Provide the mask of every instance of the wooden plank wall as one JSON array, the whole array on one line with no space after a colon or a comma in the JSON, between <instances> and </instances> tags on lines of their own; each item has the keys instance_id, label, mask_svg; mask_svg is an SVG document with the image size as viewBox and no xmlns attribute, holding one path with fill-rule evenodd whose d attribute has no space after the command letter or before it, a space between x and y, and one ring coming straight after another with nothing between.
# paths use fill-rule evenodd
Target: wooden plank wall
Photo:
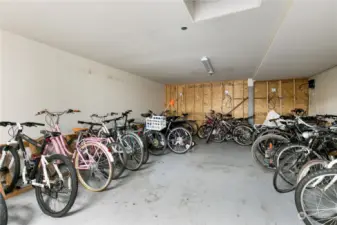
<instances>
[{"instance_id":1,"label":"wooden plank wall","mask_svg":"<svg viewBox=\"0 0 337 225\"><path fill-rule=\"evenodd\" d=\"M205 113L207 113L212 109L217 112L228 113L234 108L239 105L232 113L235 118L248 117L248 100L244 100L248 97L248 89L247 80L235 80L233 81L212 82L192 84L166 85L166 107L171 110L172 114L179 115L183 113L189 113L189 118L196 120L200 123L203 122ZM288 114L292 108L302 108L308 111L308 92L307 79L292 79L290 80L266 81L255 81L255 107L256 123L262 123L265 119L268 112L273 109L280 114ZM169 103L172 99L176 103L170 107ZM277 92L271 92L274 88Z\"/></svg>"}]
</instances>

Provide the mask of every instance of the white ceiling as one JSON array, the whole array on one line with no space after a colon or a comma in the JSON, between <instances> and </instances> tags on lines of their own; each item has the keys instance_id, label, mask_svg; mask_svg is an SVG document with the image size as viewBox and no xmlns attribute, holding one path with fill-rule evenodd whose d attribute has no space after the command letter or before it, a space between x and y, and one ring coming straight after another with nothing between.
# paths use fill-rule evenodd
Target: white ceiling
<instances>
[{"instance_id":1,"label":"white ceiling","mask_svg":"<svg viewBox=\"0 0 337 225\"><path fill-rule=\"evenodd\" d=\"M9 1L1 1L0 6L0 27L4 29L47 44L150 79L165 83L194 82L216 80L245 79L252 77L256 79L277 79L310 76L337 64L337 0L263 0L261 7L204 21L193 22L183 0L128 0L120 1L112 0L99 3L78 0L65 3L60 0L54 0L47 3L43 1L26 3ZM201 56L209 56L216 72L212 77L208 76L200 60ZM181 31L181 26L187 26L189 30Z\"/></svg>"}]
</instances>

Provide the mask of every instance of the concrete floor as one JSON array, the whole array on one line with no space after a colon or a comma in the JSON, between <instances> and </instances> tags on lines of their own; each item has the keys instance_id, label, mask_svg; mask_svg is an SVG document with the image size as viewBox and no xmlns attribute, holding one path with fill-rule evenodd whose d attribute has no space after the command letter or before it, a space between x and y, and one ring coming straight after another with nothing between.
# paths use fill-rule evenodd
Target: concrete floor
<instances>
[{"instance_id":1,"label":"concrete floor","mask_svg":"<svg viewBox=\"0 0 337 225\"><path fill-rule=\"evenodd\" d=\"M67 217L56 219L50 218L41 212L36 201L34 192L30 192L8 200L9 216L9 225L72 225L113 224L124 225L139 224L150 225L154 224L163 225L216 225L220 224L241 225L245 224L254 225L292 225L303 224L298 219L292 193L286 195L282 195L275 192L272 186L272 174L263 172L252 160L249 148L239 146L233 143L212 144L207 145L203 144L197 145L192 152L182 155L171 154L159 157L152 157L149 163L141 171L126 173L123 179L113 181L108 191L100 193L92 193L85 190L81 187L75 204Z\"/></svg>"}]
</instances>

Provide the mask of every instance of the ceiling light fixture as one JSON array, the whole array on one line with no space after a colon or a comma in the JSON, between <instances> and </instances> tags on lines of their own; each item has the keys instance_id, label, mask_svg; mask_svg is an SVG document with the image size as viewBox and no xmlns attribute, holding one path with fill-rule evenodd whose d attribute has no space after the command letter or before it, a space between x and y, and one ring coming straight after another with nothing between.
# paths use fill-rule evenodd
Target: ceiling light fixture
<instances>
[{"instance_id":1,"label":"ceiling light fixture","mask_svg":"<svg viewBox=\"0 0 337 225\"><path fill-rule=\"evenodd\" d=\"M208 74L211 75L215 74L214 73L214 70L212 65L208 57L205 56L201 58L201 61L204 65Z\"/></svg>"}]
</instances>

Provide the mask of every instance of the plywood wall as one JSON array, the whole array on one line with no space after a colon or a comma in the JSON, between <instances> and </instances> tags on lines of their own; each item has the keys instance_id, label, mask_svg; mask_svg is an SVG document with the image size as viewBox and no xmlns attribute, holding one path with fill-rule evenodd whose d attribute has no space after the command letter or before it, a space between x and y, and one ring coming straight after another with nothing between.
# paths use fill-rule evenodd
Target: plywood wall
<instances>
[{"instance_id":1,"label":"plywood wall","mask_svg":"<svg viewBox=\"0 0 337 225\"><path fill-rule=\"evenodd\" d=\"M233 116L237 118L248 116L248 86L246 80L237 80L233 81L212 82L193 84L166 85L166 106L173 114L180 115L183 113L189 113L189 118L196 120L200 123L203 122L205 113L207 113L212 109L218 112L225 113L232 112ZM292 108L302 108L308 111L308 94L307 79L290 80L268 81L259 81L255 82L255 119L256 123L262 123L270 110L274 110L280 114L288 114ZM174 100L174 105L169 104L170 100Z\"/></svg>"}]
</instances>

